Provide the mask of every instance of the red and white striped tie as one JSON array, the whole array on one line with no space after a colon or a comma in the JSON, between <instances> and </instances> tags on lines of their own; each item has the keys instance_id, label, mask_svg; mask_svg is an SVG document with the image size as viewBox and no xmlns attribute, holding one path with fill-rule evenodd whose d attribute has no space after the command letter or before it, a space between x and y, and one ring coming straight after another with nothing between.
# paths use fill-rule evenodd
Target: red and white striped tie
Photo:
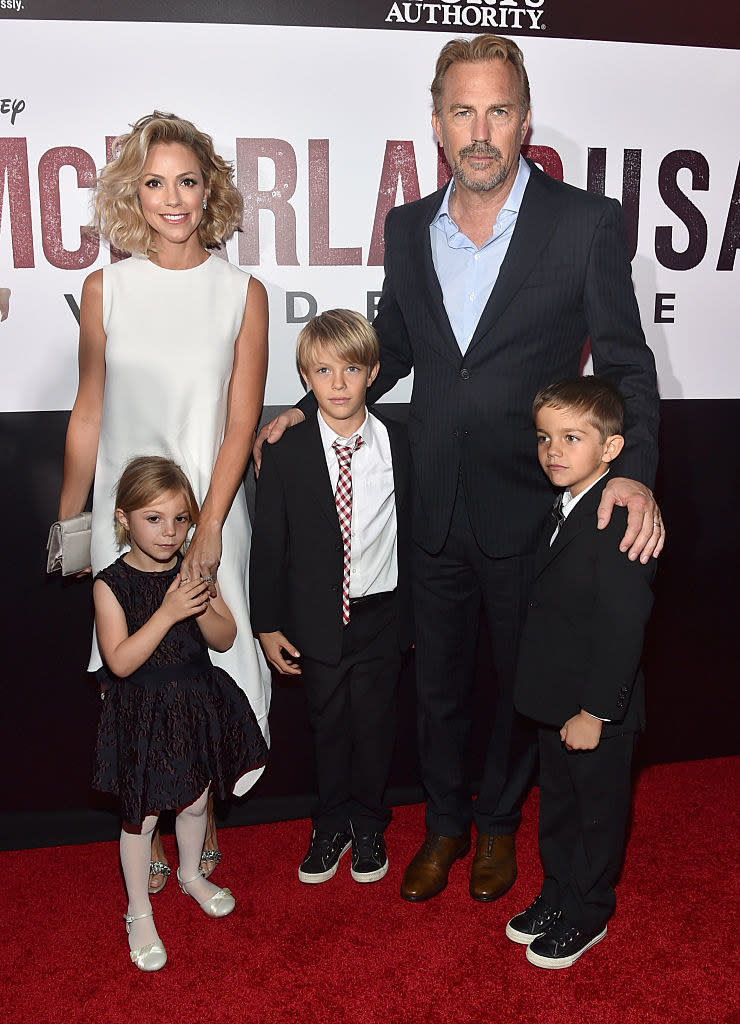
<instances>
[{"instance_id":1,"label":"red and white striped tie","mask_svg":"<svg viewBox=\"0 0 740 1024\"><path fill-rule=\"evenodd\" d=\"M347 445L341 445L338 439L333 442L333 447L339 463L339 475L335 493L335 500L344 550L344 563L342 601L342 614L343 624L347 625L350 618L349 593L350 585L351 551L352 493L351 459L353 455L362 444L362 438L358 435L353 442Z\"/></svg>"}]
</instances>

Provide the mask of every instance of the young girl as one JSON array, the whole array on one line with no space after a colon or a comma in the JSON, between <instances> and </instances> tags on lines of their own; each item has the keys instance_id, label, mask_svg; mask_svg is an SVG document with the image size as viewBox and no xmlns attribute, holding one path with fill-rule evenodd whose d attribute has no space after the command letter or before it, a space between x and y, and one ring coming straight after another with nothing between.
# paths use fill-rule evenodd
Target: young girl
<instances>
[{"instance_id":1,"label":"young girl","mask_svg":"<svg viewBox=\"0 0 740 1024\"><path fill-rule=\"evenodd\" d=\"M180 573L183 543L199 512L189 481L176 464L162 457L140 457L129 463L116 488L115 529L119 547L128 542L130 550L96 576L93 590L96 628L101 653L115 681L105 695L98 733L94 787L120 796L123 825L120 840L120 855L128 897L126 920L131 959L141 971L157 971L165 965L167 955L155 928L148 892L151 837L161 809L177 808L176 833L180 864L177 874L182 891L193 897L207 915L221 918L234 910L235 902L229 888L218 888L204 878L199 868L206 825L206 808L210 786L223 799L243 774L266 763L267 747L247 698L227 673L211 664L206 648L222 651L232 646L236 633L234 619L220 595L209 597L210 578L189 579Z\"/></svg>"}]
</instances>

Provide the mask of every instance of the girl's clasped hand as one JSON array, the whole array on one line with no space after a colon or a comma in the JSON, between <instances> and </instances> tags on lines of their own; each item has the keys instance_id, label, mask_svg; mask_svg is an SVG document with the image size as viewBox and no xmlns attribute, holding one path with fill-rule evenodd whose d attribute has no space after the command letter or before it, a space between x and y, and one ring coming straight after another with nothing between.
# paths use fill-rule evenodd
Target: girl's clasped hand
<instances>
[{"instance_id":1,"label":"girl's clasped hand","mask_svg":"<svg viewBox=\"0 0 740 1024\"><path fill-rule=\"evenodd\" d=\"M162 610L172 617L173 624L191 616L199 616L208 608L210 601L209 584L202 579L192 580L178 573L166 593L162 603Z\"/></svg>"}]
</instances>

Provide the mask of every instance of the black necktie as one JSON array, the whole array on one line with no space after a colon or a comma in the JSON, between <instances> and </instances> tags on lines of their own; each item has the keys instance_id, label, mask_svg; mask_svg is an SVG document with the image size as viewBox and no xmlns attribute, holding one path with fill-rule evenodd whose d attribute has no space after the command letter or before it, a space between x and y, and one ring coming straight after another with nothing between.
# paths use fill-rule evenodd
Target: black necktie
<instances>
[{"instance_id":1,"label":"black necktie","mask_svg":"<svg viewBox=\"0 0 740 1024\"><path fill-rule=\"evenodd\" d=\"M550 513L553 529L553 530L561 528L565 521L565 517L562 510L563 502L563 494L561 493L556 499Z\"/></svg>"}]
</instances>

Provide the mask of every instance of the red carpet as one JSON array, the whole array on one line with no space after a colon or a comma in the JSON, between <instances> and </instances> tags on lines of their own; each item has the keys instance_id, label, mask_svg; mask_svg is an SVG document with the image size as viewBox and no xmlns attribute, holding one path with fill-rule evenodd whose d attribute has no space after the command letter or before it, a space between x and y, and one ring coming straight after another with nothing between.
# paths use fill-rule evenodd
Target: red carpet
<instances>
[{"instance_id":1,"label":"red carpet","mask_svg":"<svg viewBox=\"0 0 740 1024\"><path fill-rule=\"evenodd\" d=\"M467 864L454 867L447 891L428 904L408 905L397 895L403 868L424 835L420 806L397 809L387 836L392 869L379 884L361 886L350 880L348 855L333 880L317 887L301 886L295 873L309 834L306 821L221 831L224 862L214 878L232 888L238 900L233 916L213 922L179 892L174 880L153 900L158 927L171 959L159 974L144 976L129 963L122 916L125 902L117 865L117 843L1 853L0 944L2 1018L0 1022L138 1024L250 1022L256 1024L439 1024L722 1024L740 1021L736 968L738 924L737 789L740 757L662 766L646 770L638 783L633 828L615 916L606 939L569 970L554 972L534 968L504 935L505 921L529 902L540 886L540 871L536 853L536 793L529 798L518 840L520 880L504 898L491 905L476 904L467 896ZM174 856L172 837L164 837L168 854Z\"/></svg>"}]
</instances>

